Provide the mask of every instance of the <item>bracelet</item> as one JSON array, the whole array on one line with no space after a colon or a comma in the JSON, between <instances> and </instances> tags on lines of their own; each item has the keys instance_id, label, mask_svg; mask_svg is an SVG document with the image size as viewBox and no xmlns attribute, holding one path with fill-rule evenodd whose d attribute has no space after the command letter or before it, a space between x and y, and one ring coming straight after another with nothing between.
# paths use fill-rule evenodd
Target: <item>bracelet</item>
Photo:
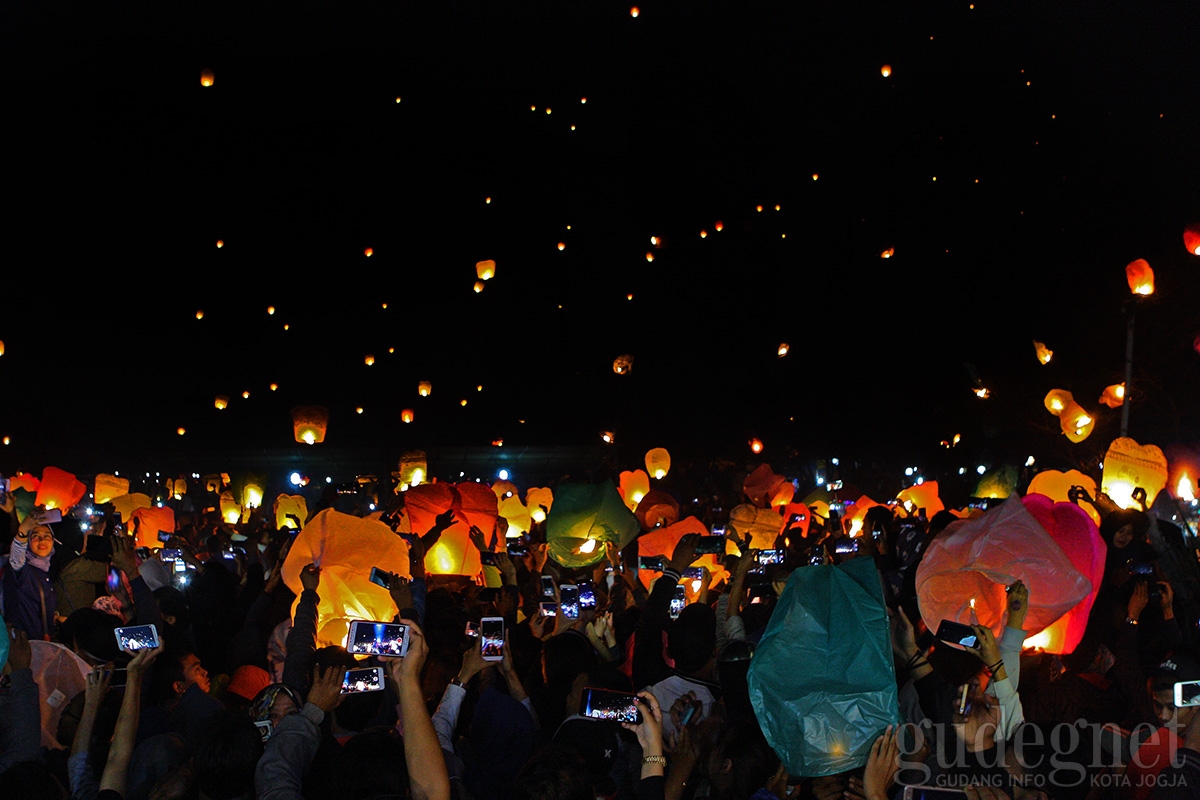
<instances>
[{"instance_id":1,"label":"bracelet","mask_svg":"<svg viewBox=\"0 0 1200 800\"><path fill-rule=\"evenodd\" d=\"M922 659L922 654L919 649L905 664L905 669L912 669L916 665L918 661Z\"/></svg>"},{"instance_id":2,"label":"bracelet","mask_svg":"<svg viewBox=\"0 0 1200 800\"><path fill-rule=\"evenodd\" d=\"M650 755L648 756L643 756L642 761L642 765L660 764L665 766L667 763L666 757L662 755Z\"/></svg>"},{"instance_id":3,"label":"bracelet","mask_svg":"<svg viewBox=\"0 0 1200 800\"><path fill-rule=\"evenodd\" d=\"M987 667L988 671L994 674L998 670L1004 666L1003 660L1002 659L994 664Z\"/></svg>"},{"instance_id":4,"label":"bracelet","mask_svg":"<svg viewBox=\"0 0 1200 800\"><path fill-rule=\"evenodd\" d=\"M910 662L907 666L906 664L906 669L910 671L921 668L921 667L928 666L928 661L923 659L918 661Z\"/></svg>"}]
</instances>

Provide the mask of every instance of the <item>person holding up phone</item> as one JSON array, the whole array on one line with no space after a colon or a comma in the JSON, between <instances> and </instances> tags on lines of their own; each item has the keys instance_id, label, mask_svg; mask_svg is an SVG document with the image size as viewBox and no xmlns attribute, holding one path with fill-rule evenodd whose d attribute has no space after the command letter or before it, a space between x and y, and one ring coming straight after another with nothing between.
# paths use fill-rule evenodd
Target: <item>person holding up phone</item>
<instances>
[{"instance_id":1,"label":"person holding up phone","mask_svg":"<svg viewBox=\"0 0 1200 800\"><path fill-rule=\"evenodd\" d=\"M8 622L25 631L31 639L50 640L56 631L55 614L58 605L55 583L50 574L51 560L55 551L55 539L44 509L37 507L20 522L7 559L7 566L3 571L5 607ZM15 496L9 493L1 510L11 513L15 505Z\"/></svg>"}]
</instances>

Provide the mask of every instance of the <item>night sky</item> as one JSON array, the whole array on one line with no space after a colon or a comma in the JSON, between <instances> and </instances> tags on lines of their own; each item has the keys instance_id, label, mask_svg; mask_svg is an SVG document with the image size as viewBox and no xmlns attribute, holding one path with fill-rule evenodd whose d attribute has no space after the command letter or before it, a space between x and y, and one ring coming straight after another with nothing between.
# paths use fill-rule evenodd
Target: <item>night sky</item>
<instances>
[{"instance_id":1,"label":"night sky","mask_svg":"<svg viewBox=\"0 0 1200 800\"><path fill-rule=\"evenodd\" d=\"M776 469L816 459L1015 464L1031 454L1057 468L1093 464L1119 430L1120 411L1098 405L1101 390L1124 379L1128 262L1144 257L1156 272L1158 293L1137 305L1131 436L1147 444L1200 447L1200 260L1183 249L1183 228L1200 220L1200 9L1195 2L641 2L584 2L54 3L8 2L2 27L6 211L0 370L0 470L118 470L129 458L179 471L235 453L295 451L288 410L316 403L331 409L326 449L557 446L592 448L611 430L632 463L651 445L708 458L748 459L753 436ZM1098 422L1088 441L1071 445L1041 402L1051 388L1069 389ZM495 259L496 277L474 293L476 261ZM1048 366L1035 360L1035 338L1055 352ZM629 374L614 374L614 357L634 356ZM953 455L937 443L963 435Z\"/></svg>"}]
</instances>

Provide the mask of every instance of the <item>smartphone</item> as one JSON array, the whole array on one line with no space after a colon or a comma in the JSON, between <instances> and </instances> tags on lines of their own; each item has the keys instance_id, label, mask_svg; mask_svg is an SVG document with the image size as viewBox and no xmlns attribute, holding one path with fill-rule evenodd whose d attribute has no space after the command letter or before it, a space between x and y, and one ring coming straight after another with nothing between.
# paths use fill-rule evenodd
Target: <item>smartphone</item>
<instances>
[{"instance_id":1,"label":"smartphone","mask_svg":"<svg viewBox=\"0 0 1200 800\"><path fill-rule=\"evenodd\" d=\"M565 617L576 620L579 616L579 589L577 585L569 584L559 585L559 604Z\"/></svg>"},{"instance_id":2,"label":"smartphone","mask_svg":"<svg viewBox=\"0 0 1200 800\"><path fill-rule=\"evenodd\" d=\"M123 652L132 652L146 648L152 649L158 647L160 642L156 627L152 624L127 627L119 627L114 630L118 644L118 648Z\"/></svg>"},{"instance_id":3,"label":"smartphone","mask_svg":"<svg viewBox=\"0 0 1200 800\"><path fill-rule=\"evenodd\" d=\"M1174 698L1176 707L1185 707L1200 706L1200 681L1185 681L1174 683Z\"/></svg>"},{"instance_id":4,"label":"smartphone","mask_svg":"<svg viewBox=\"0 0 1200 800\"><path fill-rule=\"evenodd\" d=\"M662 572L665 566L665 558L661 555L657 556L638 556L638 566L639 570Z\"/></svg>"},{"instance_id":5,"label":"smartphone","mask_svg":"<svg viewBox=\"0 0 1200 800\"><path fill-rule=\"evenodd\" d=\"M373 566L370 573L369 581L390 591L392 578L393 577L391 573Z\"/></svg>"},{"instance_id":6,"label":"smartphone","mask_svg":"<svg viewBox=\"0 0 1200 800\"><path fill-rule=\"evenodd\" d=\"M552 601L543 601L538 605L544 617L557 617L557 604Z\"/></svg>"},{"instance_id":7,"label":"smartphone","mask_svg":"<svg viewBox=\"0 0 1200 800\"><path fill-rule=\"evenodd\" d=\"M960 800L967 796L964 790L930 786L905 786L902 800Z\"/></svg>"},{"instance_id":8,"label":"smartphone","mask_svg":"<svg viewBox=\"0 0 1200 800\"><path fill-rule=\"evenodd\" d=\"M549 575L542 575L540 580L541 582L541 596L544 598L554 598L555 594L555 582L553 576Z\"/></svg>"},{"instance_id":9,"label":"smartphone","mask_svg":"<svg viewBox=\"0 0 1200 800\"><path fill-rule=\"evenodd\" d=\"M353 655L372 655L380 657L402 657L406 655L410 639L410 630L408 625L378 621L365 621L357 620L351 622L346 645L347 651Z\"/></svg>"},{"instance_id":10,"label":"smartphone","mask_svg":"<svg viewBox=\"0 0 1200 800\"><path fill-rule=\"evenodd\" d=\"M714 526L711 530L711 535L715 537L719 537L724 538L726 533L726 526Z\"/></svg>"},{"instance_id":11,"label":"smartphone","mask_svg":"<svg viewBox=\"0 0 1200 800\"><path fill-rule=\"evenodd\" d=\"M592 687L585 687L581 695L579 714L588 718L635 724L641 724L642 718L634 694Z\"/></svg>"},{"instance_id":12,"label":"smartphone","mask_svg":"<svg viewBox=\"0 0 1200 800\"><path fill-rule=\"evenodd\" d=\"M55 523L61 523L62 519L62 511L54 507L54 509L45 509L42 513L42 522L46 524Z\"/></svg>"},{"instance_id":13,"label":"smartphone","mask_svg":"<svg viewBox=\"0 0 1200 800\"><path fill-rule=\"evenodd\" d=\"M529 555L529 548L523 537L509 538L506 543L506 549L509 556L517 558L522 558Z\"/></svg>"},{"instance_id":14,"label":"smartphone","mask_svg":"<svg viewBox=\"0 0 1200 800\"><path fill-rule=\"evenodd\" d=\"M726 550L726 538L722 535L711 535L709 536L700 536L698 540L694 551L696 555L704 555L709 554L724 555Z\"/></svg>"},{"instance_id":15,"label":"smartphone","mask_svg":"<svg viewBox=\"0 0 1200 800\"><path fill-rule=\"evenodd\" d=\"M581 608L596 608L596 599L592 583L589 581L578 584L579 588L579 603Z\"/></svg>"},{"instance_id":16,"label":"smartphone","mask_svg":"<svg viewBox=\"0 0 1200 800\"><path fill-rule=\"evenodd\" d=\"M858 539L844 538L840 538L835 545L835 553L840 555L851 554L857 554L859 547Z\"/></svg>"},{"instance_id":17,"label":"smartphone","mask_svg":"<svg viewBox=\"0 0 1200 800\"><path fill-rule=\"evenodd\" d=\"M157 532L157 539L160 543L165 544L169 542L173 535L172 533L161 530Z\"/></svg>"},{"instance_id":18,"label":"smartphone","mask_svg":"<svg viewBox=\"0 0 1200 800\"><path fill-rule=\"evenodd\" d=\"M7 478L0 475L0 504L7 502L7 495L10 489L10 479Z\"/></svg>"},{"instance_id":19,"label":"smartphone","mask_svg":"<svg viewBox=\"0 0 1200 800\"><path fill-rule=\"evenodd\" d=\"M503 660L503 647L505 630L504 617L482 617L480 624L480 647L483 660L494 662Z\"/></svg>"},{"instance_id":20,"label":"smartphone","mask_svg":"<svg viewBox=\"0 0 1200 800\"><path fill-rule=\"evenodd\" d=\"M683 570L682 577L684 578L696 580L702 580L704 576L704 571L702 567L690 567Z\"/></svg>"},{"instance_id":21,"label":"smartphone","mask_svg":"<svg viewBox=\"0 0 1200 800\"><path fill-rule=\"evenodd\" d=\"M144 561L151 559L151 552L149 548L145 547L135 547L135 552L138 557Z\"/></svg>"},{"instance_id":22,"label":"smartphone","mask_svg":"<svg viewBox=\"0 0 1200 800\"><path fill-rule=\"evenodd\" d=\"M1130 574L1137 576L1152 576L1155 574L1154 563L1147 561L1130 561L1129 566Z\"/></svg>"},{"instance_id":23,"label":"smartphone","mask_svg":"<svg viewBox=\"0 0 1200 800\"><path fill-rule=\"evenodd\" d=\"M944 620L939 624L936 634L936 638L944 642L962 647L975 647L978 643L976 634L971 626L949 620Z\"/></svg>"},{"instance_id":24,"label":"smartphone","mask_svg":"<svg viewBox=\"0 0 1200 800\"><path fill-rule=\"evenodd\" d=\"M264 744L270 737L273 729L272 723L268 720L264 721L255 721L255 725L258 729L260 734L261 740Z\"/></svg>"},{"instance_id":25,"label":"smartphone","mask_svg":"<svg viewBox=\"0 0 1200 800\"><path fill-rule=\"evenodd\" d=\"M384 667L370 667L346 670L341 690L341 694L353 694L367 692L382 691L385 687Z\"/></svg>"},{"instance_id":26,"label":"smartphone","mask_svg":"<svg viewBox=\"0 0 1200 800\"><path fill-rule=\"evenodd\" d=\"M106 584L107 590L111 593L116 592L121 585L121 571L115 567L109 567L106 579Z\"/></svg>"},{"instance_id":27,"label":"smartphone","mask_svg":"<svg viewBox=\"0 0 1200 800\"><path fill-rule=\"evenodd\" d=\"M496 553L488 551L480 551L479 556L481 565L488 566L497 567Z\"/></svg>"},{"instance_id":28,"label":"smartphone","mask_svg":"<svg viewBox=\"0 0 1200 800\"><path fill-rule=\"evenodd\" d=\"M222 553L223 558L229 560L236 560L237 554L231 549L224 549Z\"/></svg>"},{"instance_id":29,"label":"smartphone","mask_svg":"<svg viewBox=\"0 0 1200 800\"><path fill-rule=\"evenodd\" d=\"M113 668L109 683L109 687L123 687L127 685L127 669L123 667L121 668Z\"/></svg>"},{"instance_id":30,"label":"smartphone","mask_svg":"<svg viewBox=\"0 0 1200 800\"><path fill-rule=\"evenodd\" d=\"M182 557L182 553L180 548L165 548L160 551L160 557L163 562L171 563L179 561Z\"/></svg>"},{"instance_id":31,"label":"smartphone","mask_svg":"<svg viewBox=\"0 0 1200 800\"><path fill-rule=\"evenodd\" d=\"M670 606L669 611L671 619L677 619L682 611L686 604L686 590L683 584L677 584L674 591L674 594L670 602Z\"/></svg>"},{"instance_id":32,"label":"smartphone","mask_svg":"<svg viewBox=\"0 0 1200 800\"><path fill-rule=\"evenodd\" d=\"M759 550L755 555L755 562L760 565L772 565L783 564L785 559L786 551L782 549L768 549L764 550Z\"/></svg>"}]
</instances>

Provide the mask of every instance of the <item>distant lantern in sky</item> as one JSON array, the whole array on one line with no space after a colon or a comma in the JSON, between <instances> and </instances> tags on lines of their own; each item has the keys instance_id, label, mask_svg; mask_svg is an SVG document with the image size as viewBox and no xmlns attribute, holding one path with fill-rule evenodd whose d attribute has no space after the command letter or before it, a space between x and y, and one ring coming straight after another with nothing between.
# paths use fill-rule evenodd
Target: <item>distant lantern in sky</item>
<instances>
[{"instance_id":1,"label":"distant lantern in sky","mask_svg":"<svg viewBox=\"0 0 1200 800\"><path fill-rule=\"evenodd\" d=\"M216 247L219 249L223 247L224 246L224 242L221 238L216 241Z\"/></svg>"},{"instance_id":2,"label":"distant lantern in sky","mask_svg":"<svg viewBox=\"0 0 1200 800\"><path fill-rule=\"evenodd\" d=\"M654 258L654 254L650 252L646 252L645 257L647 262L653 262Z\"/></svg>"},{"instance_id":3,"label":"distant lantern in sky","mask_svg":"<svg viewBox=\"0 0 1200 800\"><path fill-rule=\"evenodd\" d=\"M819 173L813 173L811 177L813 181L817 181L819 178Z\"/></svg>"},{"instance_id":4,"label":"distant lantern in sky","mask_svg":"<svg viewBox=\"0 0 1200 800\"><path fill-rule=\"evenodd\" d=\"M243 391L242 395L243 399L248 399L250 395L250 393L247 389L246 391Z\"/></svg>"},{"instance_id":5,"label":"distant lantern in sky","mask_svg":"<svg viewBox=\"0 0 1200 800\"><path fill-rule=\"evenodd\" d=\"M177 428L177 431L176 431L179 436L183 436L186 432L185 428L181 426L181 427Z\"/></svg>"},{"instance_id":6,"label":"distant lantern in sky","mask_svg":"<svg viewBox=\"0 0 1200 800\"><path fill-rule=\"evenodd\" d=\"M476 263L477 278L484 281L489 280L495 276L496 265L494 260L484 260Z\"/></svg>"},{"instance_id":7,"label":"distant lantern in sky","mask_svg":"<svg viewBox=\"0 0 1200 800\"><path fill-rule=\"evenodd\" d=\"M203 69L201 73L200 82L203 87L209 87L213 86L215 79L214 72L210 69Z\"/></svg>"},{"instance_id":8,"label":"distant lantern in sky","mask_svg":"<svg viewBox=\"0 0 1200 800\"><path fill-rule=\"evenodd\" d=\"M607 444L611 444L615 442L615 434L611 431L601 431L600 434L602 440Z\"/></svg>"},{"instance_id":9,"label":"distant lantern in sky","mask_svg":"<svg viewBox=\"0 0 1200 800\"><path fill-rule=\"evenodd\" d=\"M1119 407L1124 403L1125 395L1125 387L1124 383L1110 385L1105 388L1098 401L1110 408L1115 408Z\"/></svg>"},{"instance_id":10,"label":"distant lantern in sky","mask_svg":"<svg viewBox=\"0 0 1200 800\"><path fill-rule=\"evenodd\" d=\"M484 288L484 283L482 280L478 280L473 284L473 289L475 293L481 293Z\"/></svg>"},{"instance_id":11,"label":"distant lantern in sky","mask_svg":"<svg viewBox=\"0 0 1200 800\"><path fill-rule=\"evenodd\" d=\"M700 232L700 237L702 238L706 238L708 234L706 230L702 229Z\"/></svg>"},{"instance_id":12,"label":"distant lantern in sky","mask_svg":"<svg viewBox=\"0 0 1200 800\"><path fill-rule=\"evenodd\" d=\"M420 396L425 397L430 395L432 390L432 386L430 381L420 381L418 385L418 391Z\"/></svg>"},{"instance_id":13,"label":"distant lantern in sky","mask_svg":"<svg viewBox=\"0 0 1200 800\"><path fill-rule=\"evenodd\" d=\"M277 390L278 388L278 384L273 382L269 385L269 389L273 392Z\"/></svg>"},{"instance_id":14,"label":"distant lantern in sky","mask_svg":"<svg viewBox=\"0 0 1200 800\"><path fill-rule=\"evenodd\" d=\"M489 204L492 202L492 198L489 196L485 198L485 204Z\"/></svg>"},{"instance_id":15,"label":"distant lantern in sky","mask_svg":"<svg viewBox=\"0 0 1200 800\"><path fill-rule=\"evenodd\" d=\"M661 479L667 475L669 471L671 463L669 452L664 448L653 448L646 453L645 458L645 463L648 474L656 479Z\"/></svg>"},{"instance_id":16,"label":"distant lantern in sky","mask_svg":"<svg viewBox=\"0 0 1200 800\"><path fill-rule=\"evenodd\" d=\"M1048 364L1051 360L1053 355L1053 351L1046 347L1044 343L1034 340L1035 349L1037 360L1043 365Z\"/></svg>"},{"instance_id":17,"label":"distant lantern in sky","mask_svg":"<svg viewBox=\"0 0 1200 800\"><path fill-rule=\"evenodd\" d=\"M983 399L987 399L990 395L990 391L985 387L978 387L973 390L977 397Z\"/></svg>"},{"instance_id":18,"label":"distant lantern in sky","mask_svg":"<svg viewBox=\"0 0 1200 800\"><path fill-rule=\"evenodd\" d=\"M371 354L367 354L364 358L364 362L366 366L370 366L374 365L375 361L375 357Z\"/></svg>"},{"instance_id":19,"label":"distant lantern in sky","mask_svg":"<svg viewBox=\"0 0 1200 800\"><path fill-rule=\"evenodd\" d=\"M310 445L323 442L326 434L329 415L328 409L322 406L299 406L292 409L291 414L293 425L295 442L305 443Z\"/></svg>"},{"instance_id":20,"label":"distant lantern in sky","mask_svg":"<svg viewBox=\"0 0 1200 800\"><path fill-rule=\"evenodd\" d=\"M566 245L565 242L560 241L557 245L557 250L561 251L565 250Z\"/></svg>"},{"instance_id":21,"label":"distant lantern in sky","mask_svg":"<svg viewBox=\"0 0 1200 800\"><path fill-rule=\"evenodd\" d=\"M360 406L357 406L355 410L357 414L361 415L364 411L364 407Z\"/></svg>"},{"instance_id":22,"label":"distant lantern in sky","mask_svg":"<svg viewBox=\"0 0 1200 800\"><path fill-rule=\"evenodd\" d=\"M267 311L268 315L274 315L275 311L275 307L272 305L267 307Z\"/></svg>"},{"instance_id":23,"label":"distant lantern in sky","mask_svg":"<svg viewBox=\"0 0 1200 800\"><path fill-rule=\"evenodd\" d=\"M751 438L748 443L751 451L755 454L761 453L763 449L763 444L761 440L757 438Z\"/></svg>"},{"instance_id":24,"label":"distant lantern in sky","mask_svg":"<svg viewBox=\"0 0 1200 800\"><path fill-rule=\"evenodd\" d=\"M468 400L464 398L460 400L460 406L464 407L468 404Z\"/></svg>"},{"instance_id":25,"label":"distant lantern in sky","mask_svg":"<svg viewBox=\"0 0 1200 800\"><path fill-rule=\"evenodd\" d=\"M779 357L783 357L787 355L790 349L789 343L784 342L779 344L777 350L777 354Z\"/></svg>"},{"instance_id":26,"label":"distant lantern in sky","mask_svg":"<svg viewBox=\"0 0 1200 800\"><path fill-rule=\"evenodd\" d=\"M631 371L634 361L634 357L630 354L622 354L615 358L612 366L614 373L621 375L629 373Z\"/></svg>"},{"instance_id":27,"label":"distant lantern in sky","mask_svg":"<svg viewBox=\"0 0 1200 800\"><path fill-rule=\"evenodd\" d=\"M888 259L893 256L895 251L893 247L888 247L881 252L880 255L881 258Z\"/></svg>"},{"instance_id":28,"label":"distant lantern in sky","mask_svg":"<svg viewBox=\"0 0 1200 800\"><path fill-rule=\"evenodd\" d=\"M202 320L204 316L204 312L202 309L196 311L195 318L198 320Z\"/></svg>"},{"instance_id":29,"label":"distant lantern in sky","mask_svg":"<svg viewBox=\"0 0 1200 800\"><path fill-rule=\"evenodd\" d=\"M884 64L881 68L880 72L884 78L888 78L892 73L892 67L888 64Z\"/></svg>"},{"instance_id":30,"label":"distant lantern in sky","mask_svg":"<svg viewBox=\"0 0 1200 800\"><path fill-rule=\"evenodd\" d=\"M1154 293L1154 277L1152 269L1145 259L1137 259L1126 266L1127 281L1131 292L1136 295L1147 296Z\"/></svg>"},{"instance_id":31,"label":"distant lantern in sky","mask_svg":"<svg viewBox=\"0 0 1200 800\"><path fill-rule=\"evenodd\" d=\"M4 343L1 339L0 342L0 355L1 357L4 353Z\"/></svg>"},{"instance_id":32,"label":"distant lantern in sky","mask_svg":"<svg viewBox=\"0 0 1200 800\"><path fill-rule=\"evenodd\" d=\"M399 104L402 100L402 96L396 96L395 99L395 103Z\"/></svg>"},{"instance_id":33,"label":"distant lantern in sky","mask_svg":"<svg viewBox=\"0 0 1200 800\"><path fill-rule=\"evenodd\" d=\"M1196 222L1188 225L1185 229L1183 235L1185 246L1189 252L1200 257L1200 222Z\"/></svg>"},{"instance_id":34,"label":"distant lantern in sky","mask_svg":"<svg viewBox=\"0 0 1200 800\"><path fill-rule=\"evenodd\" d=\"M633 6L630 10L630 14L632 18L636 18L639 16L640 10L637 6Z\"/></svg>"},{"instance_id":35,"label":"distant lantern in sky","mask_svg":"<svg viewBox=\"0 0 1200 800\"><path fill-rule=\"evenodd\" d=\"M407 423L413 422L414 416L414 411L411 409L403 409L401 412L401 416L402 422Z\"/></svg>"},{"instance_id":36,"label":"distant lantern in sky","mask_svg":"<svg viewBox=\"0 0 1200 800\"><path fill-rule=\"evenodd\" d=\"M761 205L757 205L756 207L756 211L758 212L762 212L763 210L763 206Z\"/></svg>"},{"instance_id":37,"label":"distant lantern in sky","mask_svg":"<svg viewBox=\"0 0 1200 800\"><path fill-rule=\"evenodd\" d=\"M372 257L374 252L372 247L368 247L364 249L364 255L367 257Z\"/></svg>"},{"instance_id":38,"label":"distant lantern in sky","mask_svg":"<svg viewBox=\"0 0 1200 800\"><path fill-rule=\"evenodd\" d=\"M215 396L214 405L216 409L221 410L227 408L229 401L229 397L224 395Z\"/></svg>"},{"instance_id":39,"label":"distant lantern in sky","mask_svg":"<svg viewBox=\"0 0 1200 800\"><path fill-rule=\"evenodd\" d=\"M723 229L723 223L720 219L714 223L714 228L717 232L721 232Z\"/></svg>"}]
</instances>

